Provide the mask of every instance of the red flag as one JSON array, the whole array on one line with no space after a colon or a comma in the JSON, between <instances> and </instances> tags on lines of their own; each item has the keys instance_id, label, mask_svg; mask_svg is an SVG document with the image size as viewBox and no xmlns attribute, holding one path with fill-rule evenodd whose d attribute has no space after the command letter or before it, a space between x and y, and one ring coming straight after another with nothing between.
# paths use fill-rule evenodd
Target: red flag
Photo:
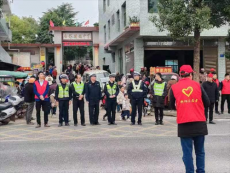
<instances>
[{"instance_id":1,"label":"red flag","mask_svg":"<svg viewBox=\"0 0 230 173\"><path fill-rule=\"evenodd\" d=\"M54 24L52 20L50 20L50 26L53 27L54 27Z\"/></svg>"},{"instance_id":2,"label":"red flag","mask_svg":"<svg viewBox=\"0 0 230 173\"><path fill-rule=\"evenodd\" d=\"M85 25L89 25L89 20L84 24Z\"/></svg>"}]
</instances>

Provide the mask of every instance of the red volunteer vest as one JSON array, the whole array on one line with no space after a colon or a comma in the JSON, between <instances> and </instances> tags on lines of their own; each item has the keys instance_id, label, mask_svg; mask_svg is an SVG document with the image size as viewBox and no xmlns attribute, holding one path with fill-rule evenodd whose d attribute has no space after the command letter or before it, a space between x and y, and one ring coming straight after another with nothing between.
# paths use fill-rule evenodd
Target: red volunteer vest
<instances>
[{"instance_id":1,"label":"red volunteer vest","mask_svg":"<svg viewBox=\"0 0 230 173\"><path fill-rule=\"evenodd\" d=\"M219 86L219 80L218 79L214 80L213 78L213 83L214 81L217 85L218 88Z\"/></svg>"},{"instance_id":2,"label":"red volunteer vest","mask_svg":"<svg viewBox=\"0 0 230 173\"><path fill-rule=\"evenodd\" d=\"M202 99L202 93L200 84L190 79L186 78L185 79L181 79L178 83L173 85L172 88L173 93L176 100L177 116L177 123L179 124L193 122L205 122L206 120L204 112L204 107Z\"/></svg>"},{"instance_id":3,"label":"red volunteer vest","mask_svg":"<svg viewBox=\"0 0 230 173\"><path fill-rule=\"evenodd\" d=\"M44 80L42 87L38 81L34 81L36 82L34 83L36 86L37 92L41 95L43 95L45 91L48 84L48 82ZM45 98L48 98L48 92L47 95L46 94ZM40 99L36 96L35 94L35 99Z\"/></svg>"},{"instance_id":4,"label":"red volunteer vest","mask_svg":"<svg viewBox=\"0 0 230 173\"><path fill-rule=\"evenodd\" d=\"M222 87L223 85L222 90L222 94L230 94L230 80L226 81L228 80L223 80L222 83Z\"/></svg>"}]
</instances>

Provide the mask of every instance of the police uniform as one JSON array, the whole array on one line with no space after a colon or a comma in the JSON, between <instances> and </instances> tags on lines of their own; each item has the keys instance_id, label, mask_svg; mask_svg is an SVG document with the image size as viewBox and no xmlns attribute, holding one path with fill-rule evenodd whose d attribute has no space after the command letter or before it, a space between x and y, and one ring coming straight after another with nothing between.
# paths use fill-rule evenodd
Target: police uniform
<instances>
[{"instance_id":1,"label":"police uniform","mask_svg":"<svg viewBox=\"0 0 230 173\"><path fill-rule=\"evenodd\" d=\"M86 94L85 92L87 102L89 102L89 108L90 124L93 125L100 125L98 121L99 111L99 103L101 99L102 96L101 91L100 83L97 81L96 81L93 83L90 79L89 81L86 85L85 88ZM95 73L94 75L93 73L90 77L94 76L96 77Z\"/></svg>"},{"instance_id":2,"label":"police uniform","mask_svg":"<svg viewBox=\"0 0 230 173\"><path fill-rule=\"evenodd\" d=\"M84 103L84 98L81 99L83 100L79 100L79 96L85 94L85 84L83 82L77 83L78 82L73 82L71 85L72 94L73 98L73 113L74 125L76 126L78 124L77 113L78 109L80 109L81 119L81 125L84 126L85 126Z\"/></svg>"},{"instance_id":3,"label":"police uniform","mask_svg":"<svg viewBox=\"0 0 230 173\"><path fill-rule=\"evenodd\" d=\"M147 97L147 88L145 84L140 80L133 80L132 83L129 84L128 91L129 98L131 99L132 112L131 117L131 125L133 125L135 124L136 108L137 106L138 108L138 124L141 125L142 115L142 109L144 101L144 98ZM134 72L134 76L139 75L140 77L140 73L136 72Z\"/></svg>"},{"instance_id":4,"label":"police uniform","mask_svg":"<svg viewBox=\"0 0 230 173\"><path fill-rule=\"evenodd\" d=\"M70 87L68 84L64 84L62 83L58 85L57 86L55 93L55 98L59 103L59 126L62 126L63 122L63 118L67 127L69 124L69 102L71 99L72 95ZM60 79L68 79L68 76L64 74L60 76Z\"/></svg>"},{"instance_id":5,"label":"police uniform","mask_svg":"<svg viewBox=\"0 0 230 173\"><path fill-rule=\"evenodd\" d=\"M118 85L116 82L111 83L110 81L105 85L104 90L105 95L106 93L106 99L107 97L106 101L107 111L108 121L109 125L114 124L115 124L116 104L117 106L117 95L119 94L119 90ZM112 74L108 77L114 77L115 79L116 75L117 74ZM115 97L113 98L109 98L112 96L115 95Z\"/></svg>"}]
</instances>

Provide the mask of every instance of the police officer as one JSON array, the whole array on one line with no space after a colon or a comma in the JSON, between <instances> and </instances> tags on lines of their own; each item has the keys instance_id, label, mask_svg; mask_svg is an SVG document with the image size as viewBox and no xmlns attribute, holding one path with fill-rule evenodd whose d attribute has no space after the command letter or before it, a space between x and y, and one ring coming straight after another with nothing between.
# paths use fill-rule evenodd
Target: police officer
<instances>
[{"instance_id":1,"label":"police officer","mask_svg":"<svg viewBox=\"0 0 230 173\"><path fill-rule=\"evenodd\" d=\"M172 108L175 108L175 104L176 102L177 115L178 131L178 135L181 139L181 143L183 154L183 159L185 166L187 172L194 172L193 155L192 153L193 149L193 144L195 149L196 157L197 172L205 172L205 152L204 147L205 137L208 133L205 114L204 107L208 107L210 103L209 99L206 93L199 83L192 80L193 70L190 65L183 65L180 69L180 74L182 78L178 83L173 85L170 94L170 103Z\"/></svg>"},{"instance_id":2,"label":"police officer","mask_svg":"<svg viewBox=\"0 0 230 173\"><path fill-rule=\"evenodd\" d=\"M60 77L61 81L61 84L57 85L57 87L55 93L55 98L57 102L57 105L59 105L59 126L57 127L61 127L63 124L63 119L64 117L65 125L65 126L69 126L69 106L71 103L71 99L72 95L70 87L67 83L68 79L68 76L66 74L62 74Z\"/></svg>"},{"instance_id":3,"label":"police officer","mask_svg":"<svg viewBox=\"0 0 230 173\"><path fill-rule=\"evenodd\" d=\"M77 114L78 109L80 109L81 119L81 124L82 126L86 126L85 123L84 106L84 102L85 86L83 82L82 83L82 78L80 74L79 74L75 76L75 82L72 83L71 86L73 101L73 112L74 126L77 126L78 123Z\"/></svg>"},{"instance_id":4,"label":"police officer","mask_svg":"<svg viewBox=\"0 0 230 173\"><path fill-rule=\"evenodd\" d=\"M106 85L104 88L104 93L106 94L107 100L106 98L107 111L108 121L108 125L116 125L115 121L115 117L117 101L117 96L119 92L119 89L117 83L115 81L116 74L112 74L109 76L110 80Z\"/></svg>"},{"instance_id":5,"label":"police officer","mask_svg":"<svg viewBox=\"0 0 230 173\"><path fill-rule=\"evenodd\" d=\"M96 82L96 74L93 74L89 76L90 78L89 82L87 83L85 87L86 95L86 100L89 105L89 109L90 123L92 125L100 125L98 121L99 111L99 103L101 99L102 96L100 84L97 80Z\"/></svg>"},{"instance_id":6,"label":"police officer","mask_svg":"<svg viewBox=\"0 0 230 173\"><path fill-rule=\"evenodd\" d=\"M143 81L141 80L140 79L140 73L136 72L134 72L134 80L129 85L128 90L128 94L131 100L132 109L131 120L131 125L135 125L136 108L138 105L138 125L142 125L142 120L141 122L142 116L142 108L145 96L146 98L147 96L147 88Z\"/></svg>"}]
</instances>

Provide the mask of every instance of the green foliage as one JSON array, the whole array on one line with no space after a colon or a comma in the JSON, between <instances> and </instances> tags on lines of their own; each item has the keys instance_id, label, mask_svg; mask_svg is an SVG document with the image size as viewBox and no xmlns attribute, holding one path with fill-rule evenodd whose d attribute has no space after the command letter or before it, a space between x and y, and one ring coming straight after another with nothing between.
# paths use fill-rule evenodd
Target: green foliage
<instances>
[{"instance_id":1,"label":"green foliage","mask_svg":"<svg viewBox=\"0 0 230 173\"><path fill-rule=\"evenodd\" d=\"M136 16L130 17L129 15L129 22L132 23L138 23L140 21L138 17Z\"/></svg>"},{"instance_id":2,"label":"green foliage","mask_svg":"<svg viewBox=\"0 0 230 173\"><path fill-rule=\"evenodd\" d=\"M65 19L65 26L76 26L76 19L75 19L78 12L75 12L73 7L72 4L68 3L64 3L56 8L49 9L46 13L45 11L44 15L40 18L40 23L38 35L38 41L42 43L51 43L52 39L52 36L48 34L49 30L50 22L50 20L52 20L55 26L63 26L63 22ZM78 26L82 24L78 22Z\"/></svg>"},{"instance_id":3,"label":"green foliage","mask_svg":"<svg viewBox=\"0 0 230 173\"><path fill-rule=\"evenodd\" d=\"M35 43L36 41L36 36L38 29L38 24L36 20L34 18L30 17L23 17L21 18L15 15L12 15L10 18L12 34L13 35L12 40L13 38L12 43ZM7 20L9 21L9 17ZM22 38L23 36L24 38L24 39Z\"/></svg>"},{"instance_id":4,"label":"green foliage","mask_svg":"<svg viewBox=\"0 0 230 173\"><path fill-rule=\"evenodd\" d=\"M99 27L99 23L94 23L94 25L93 23L94 27Z\"/></svg>"}]
</instances>

